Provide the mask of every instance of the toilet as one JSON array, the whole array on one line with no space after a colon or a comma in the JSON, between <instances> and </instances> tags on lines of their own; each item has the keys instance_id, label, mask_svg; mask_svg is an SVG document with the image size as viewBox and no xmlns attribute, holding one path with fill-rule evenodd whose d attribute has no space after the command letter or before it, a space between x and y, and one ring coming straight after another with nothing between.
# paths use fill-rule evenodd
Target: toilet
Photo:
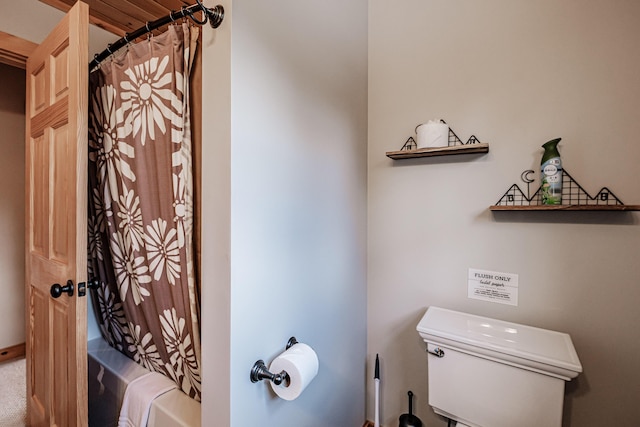
<instances>
[{"instance_id":1,"label":"toilet","mask_svg":"<svg viewBox=\"0 0 640 427\"><path fill-rule=\"evenodd\" d=\"M430 306L416 327L427 347L429 404L437 414L456 421L458 427L561 427L565 382L577 377L583 370L571 339L568 334Z\"/></svg>"}]
</instances>

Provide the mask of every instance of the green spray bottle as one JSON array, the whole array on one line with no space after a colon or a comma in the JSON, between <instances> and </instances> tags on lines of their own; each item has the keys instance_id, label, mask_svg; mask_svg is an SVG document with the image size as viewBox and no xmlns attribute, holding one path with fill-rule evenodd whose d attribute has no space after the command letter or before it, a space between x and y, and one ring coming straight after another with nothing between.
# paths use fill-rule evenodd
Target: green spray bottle
<instances>
[{"instance_id":1,"label":"green spray bottle","mask_svg":"<svg viewBox=\"0 0 640 427\"><path fill-rule=\"evenodd\" d=\"M562 162L556 145L560 142L561 138L556 138L545 143L541 146L545 149L541 161L541 188L542 204L547 205L560 205L562 201Z\"/></svg>"}]
</instances>

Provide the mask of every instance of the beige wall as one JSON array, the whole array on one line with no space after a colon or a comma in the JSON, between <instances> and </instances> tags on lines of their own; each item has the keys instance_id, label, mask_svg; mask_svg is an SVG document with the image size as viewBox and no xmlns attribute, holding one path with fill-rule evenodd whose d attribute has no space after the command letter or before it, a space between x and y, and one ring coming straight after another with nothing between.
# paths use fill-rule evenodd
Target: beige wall
<instances>
[{"instance_id":1,"label":"beige wall","mask_svg":"<svg viewBox=\"0 0 640 427\"><path fill-rule=\"evenodd\" d=\"M24 138L25 120L24 109L25 77L24 70L0 64L0 80L2 84L2 91L0 95L0 162L0 270L2 274L0 285L1 296L0 301L0 310L3 326L0 330L0 349L25 342L24 329L24 165Z\"/></svg>"},{"instance_id":2,"label":"beige wall","mask_svg":"<svg viewBox=\"0 0 640 427\"><path fill-rule=\"evenodd\" d=\"M379 352L382 362L382 422L386 426L396 425L400 414L406 411L406 391L414 390L417 413L427 425L445 425L428 406L426 354L415 327L427 306L435 305L566 332L571 334L585 372L567 386L564 426L636 425L640 416L640 371L637 358L640 353L640 262L640 215L636 213L492 213L488 210L513 183L521 184L520 175L525 169L538 169L544 141L562 136L560 148L565 167L588 192L595 193L605 185L627 204L640 204L640 187L638 177L640 121L640 51L639 2L626 1L515 1L409 0L392 4L375 0L369 2L368 361ZM384 152L399 149L418 124L434 118L444 118L465 141L472 134L491 145L489 154L400 161L388 160ZM515 307L467 299L467 275L469 267L519 274L519 305ZM373 406L370 365L367 413L372 420Z\"/></svg>"}]
</instances>

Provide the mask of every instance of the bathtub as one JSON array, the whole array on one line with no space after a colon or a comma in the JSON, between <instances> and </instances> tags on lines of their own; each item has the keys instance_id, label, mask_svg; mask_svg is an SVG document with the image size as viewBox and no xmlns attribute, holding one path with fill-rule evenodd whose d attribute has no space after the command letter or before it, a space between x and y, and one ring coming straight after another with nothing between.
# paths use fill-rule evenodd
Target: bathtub
<instances>
[{"instance_id":1,"label":"bathtub","mask_svg":"<svg viewBox=\"0 0 640 427\"><path fill-rule=\"evenodd\" d=\"M96 338L88 341L88 386L89 396L88 409L89 427L112 427L117 426L119 413L124 393L128 383L134 379L148 372L147 370L108 345L102 338ZM148 424L149 427L201 427L201 415L200 404L175 388L155 399L151 407Z\"/></svg>"}]
</instances>

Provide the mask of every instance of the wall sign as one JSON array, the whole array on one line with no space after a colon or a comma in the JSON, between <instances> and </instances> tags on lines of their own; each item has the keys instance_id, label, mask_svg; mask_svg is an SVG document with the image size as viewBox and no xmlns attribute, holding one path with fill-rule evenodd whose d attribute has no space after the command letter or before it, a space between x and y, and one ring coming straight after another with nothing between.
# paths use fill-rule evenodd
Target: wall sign
<instances>
[{"instance_id":1,"label":"wall sign","mask_svg":"<svg viewBox=\"0 0 640 427\"><path fill-rule=\"evenodd\" d=\"M518 274L489 271L469 268L468 273L468 298L516 306L518 305Z\"/></svg>"}]
</instances>

